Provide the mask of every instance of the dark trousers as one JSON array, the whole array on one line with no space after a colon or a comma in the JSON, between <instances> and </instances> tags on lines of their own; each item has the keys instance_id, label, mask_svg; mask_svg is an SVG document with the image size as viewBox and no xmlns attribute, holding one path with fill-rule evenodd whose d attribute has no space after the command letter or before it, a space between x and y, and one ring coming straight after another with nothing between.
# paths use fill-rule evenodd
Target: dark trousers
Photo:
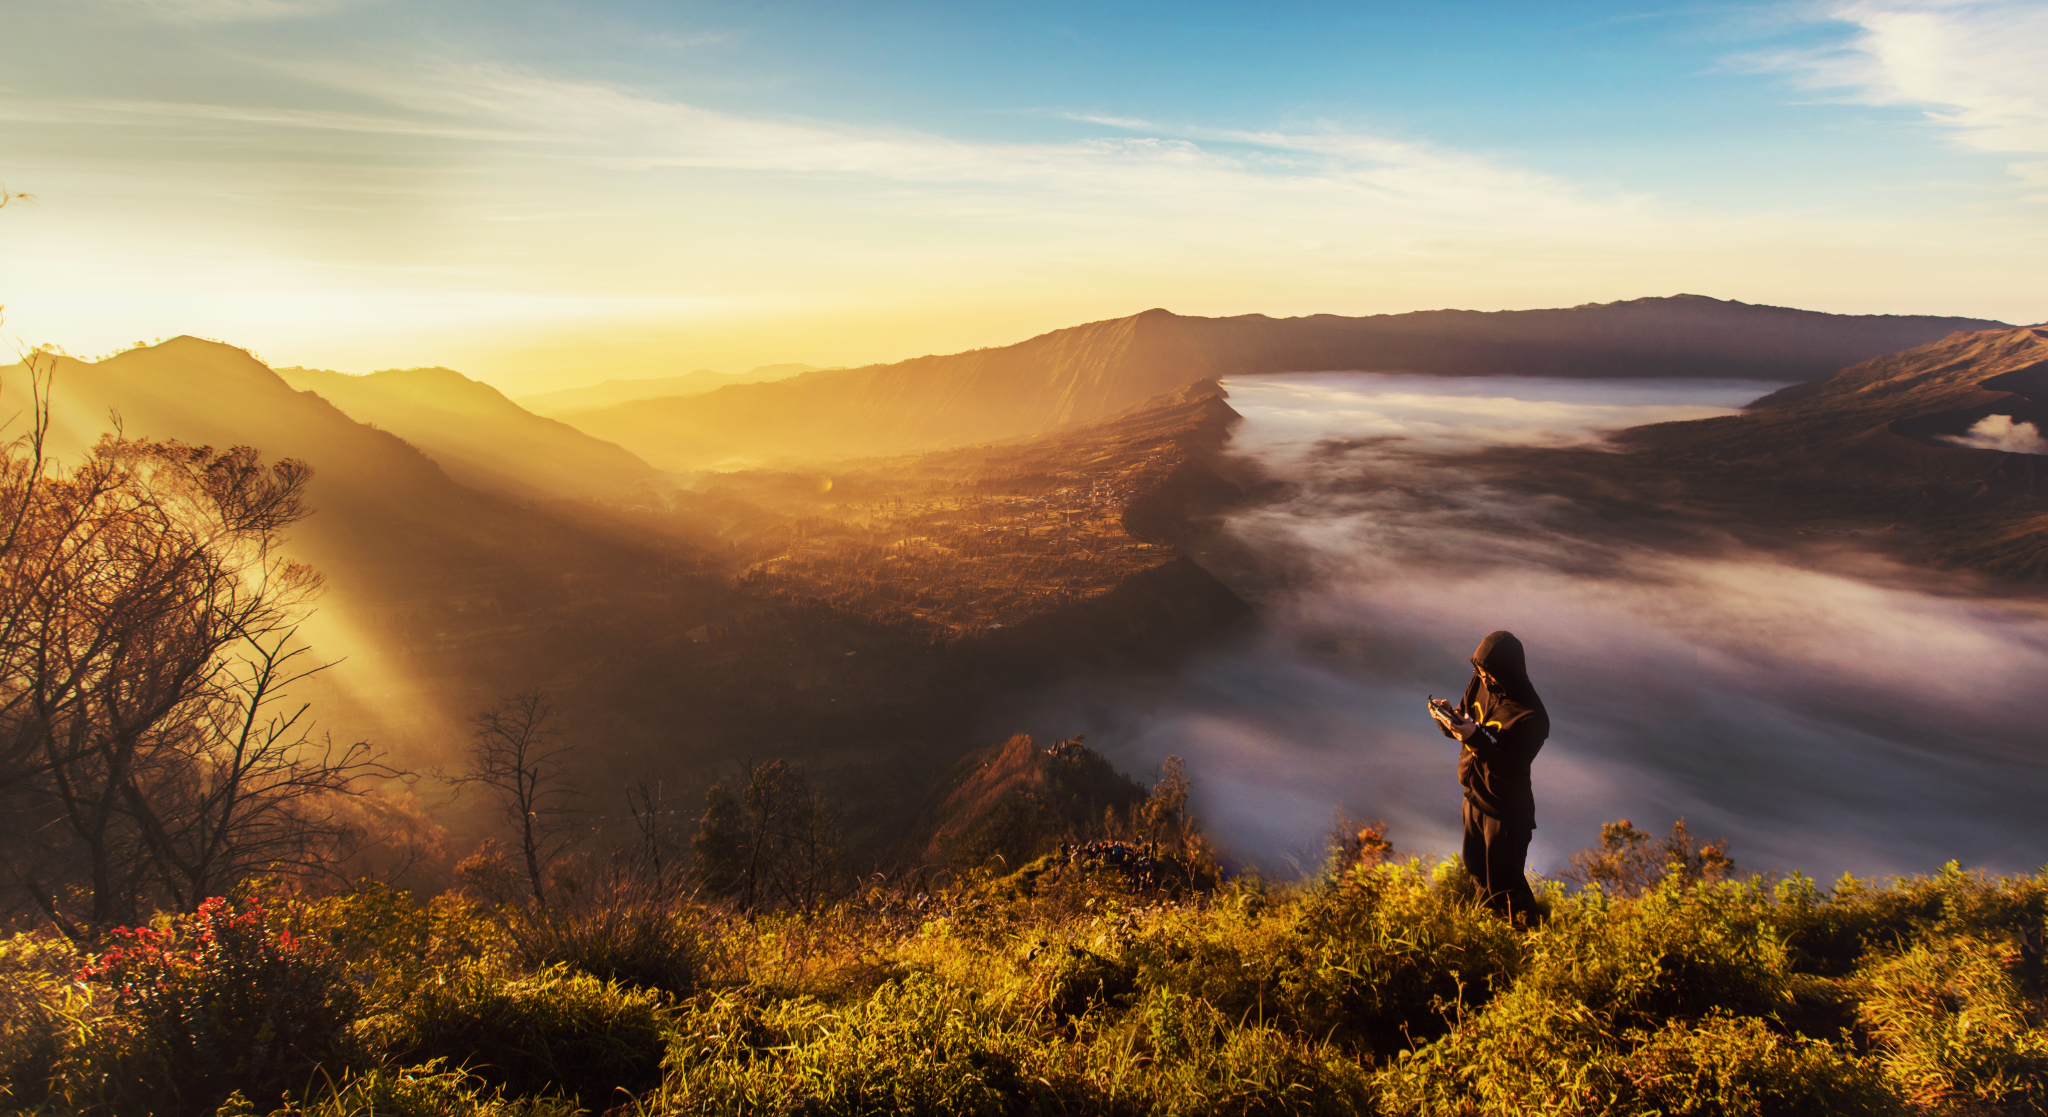
<instances>
[{"instance_id":1,"label":"dark trousers","mask_svg":"<svg viewBox=\"0 0 2048 1117\"><path fill-rule=\"evenodd\" d=\"M1533 826L1506 822L1482 812L1468 800L1463 803L1463 863L1474 882L1477 895L1490 908L1503 916L1532 915L1536 909L1535 899L1527 881L1525 863Z\"/></svg>"}]
</instances>

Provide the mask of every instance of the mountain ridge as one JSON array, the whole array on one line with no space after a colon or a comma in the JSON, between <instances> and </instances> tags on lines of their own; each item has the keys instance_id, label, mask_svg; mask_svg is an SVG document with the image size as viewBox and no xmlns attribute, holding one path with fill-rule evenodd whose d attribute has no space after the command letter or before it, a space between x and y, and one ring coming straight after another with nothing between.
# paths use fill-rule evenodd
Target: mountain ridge
<instances>
[{"instance_id":1,"label":"mountain ridge","mask_svg":"<svg viewBox=\"0 0 2048 1117\"><path fill-rule=\"evenodd\" d=\"M695 395L728 385L778 379L817 370L817 366L799 363L782 363L754 367L745 372L728 374L709 369L697 369L679 376L606 380L596 384L519 396L513 401L536 414L554 417L640 400Z\"/></svg>"},{"instance_id":2,"label":"mountain ridge","mask_svg":"<svg viewBox=\"0 0 2048 1117\"><path fill-rule=\"evenodd\" d=\"M1969 570L2013 583L2048 582L2048 455L1957 443L1975 424L1992 415L2048 430L2048 327L2007 328L1953 334L1934 342L1852 365L1825 379L1782 389L1752 402L1741 414L1644 426L1618 432L1606 449L1508 448L1479 454L1504 485L1603 503L1602 493L1624 493L1634 515L1655 507L1772 545L1808 545L1845 537L1936 568Z\"/></svg>"},{"instance_id":3,"label":"mountain ridge","mask_svg":"<svg viewBox=\"0 0 2048 1117\"><path fill-rule=\"evenodd\" d=\"M1547 310L1515 311L1434 311L1352 318L1337 316L1199 318L1158 309L1056 330L1010 345L850 369L820 370L769 383L729 386L699 396L651 400L575 415L573 424L672 470L902 453L1025 436L1100 418L1198 380L1279 372L1358 369L1464 375L1728 377L1804 381L1871 357L1967 329L2004 325L1983 320L1924 316L1845 316L1687 296Z\"/></svg>"},{"instance_id":4,"label":"mountain ridge","mask_svg":"<svg viewBox=\"0 0 2048 1117\"><path fill-rule=\"evenodd\" d=\"M622 447L595 438L559 420L533 414L491 386L441 366L384 370L361 376L294 366L272 370L294 389L316 392L354 419L390 431L425 451L456 481L469 487L529 497L575 497L618 494L657 479L658 471Z\"/></svg>"}]
</instances>

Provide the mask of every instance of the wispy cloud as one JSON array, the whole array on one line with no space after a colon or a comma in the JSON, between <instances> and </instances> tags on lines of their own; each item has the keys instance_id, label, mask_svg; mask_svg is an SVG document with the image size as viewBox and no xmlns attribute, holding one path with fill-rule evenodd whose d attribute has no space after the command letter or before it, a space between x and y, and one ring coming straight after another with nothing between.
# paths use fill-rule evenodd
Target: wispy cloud
<instances>
[{"instance_id":1,"label":"wispy cloud","mask_svg":"<svg viewBox=\"0 0 2048 1117\"><path fill-rule=\"evenodd\" d=\"M754 118L667 99L643 91L488 64L450 65L398 74L337 68L311 70L319 79L436 121L543 145L550 156L617 169L681 167L864 179L945 193L952 202L979 187L1057 200L1044 211L1063 220L1106 206L1124 216L1209 214L1231 226L1305 224L1327 234L1455 225L1462 232L1511 229L1602 240L1643 225L1651 205L1645 198L1594 194L1562 180L1465 152L1330 127L1296 132L1170 128L1124 118L1080 118L1118 131L1069 142L986 142L824 121Z\"/></svg>"},{"instance_id":2,"label":"wispy cloud","mask_svg":"<svg viewBox=\"0 0 2048 1117\"><path fill-rule=\"evenodd\" d=\"M100 0L104 5L175 23L216 23L289 19L322 14L361 4L366 0Z\"/></svg>"},{"instance_id":3,"label":"wispy cloud","mask_svg":"<svg viewBox=\"0 0 2048 1117\"><path fill-rule=\"evenodd\" d=\"M1952 130L1958 141L1974 151L2048 156L2048 7L2035 0L1860 0L1826 6L1825 17L1857 28L1847 41L1829 48L1754 56L1753 63L1794 73L1810 88L1844 90L1855 100L1874 105L1922 107L1930 120ZM2030 184L2048 188L2048 158L2012 163L2011 173ZM2048 203L2048 192L2031 198Z\"/></svg>"},{"instance_id":4,"label":"wispy cloud","mask_svg":"<svg viewBox=\"0 0 2048 1117\"><path fill-rule=\"evenodd\" d=\"M521 133L444 124L411 116L193 102L76 98L0 101L0 120L75 125L117 125L148 121L159 124L170 119L192 124L302 131L332 131L421 136L449 139L518 139Z\"/></svg>"}]
</instances>

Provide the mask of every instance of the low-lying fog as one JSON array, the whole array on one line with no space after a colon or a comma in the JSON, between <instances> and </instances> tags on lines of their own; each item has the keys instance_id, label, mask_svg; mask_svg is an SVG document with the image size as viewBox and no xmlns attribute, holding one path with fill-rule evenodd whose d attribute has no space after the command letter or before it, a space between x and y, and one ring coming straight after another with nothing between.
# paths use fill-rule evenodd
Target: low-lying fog
<instances>
[{"instance_id":1,"label":"low-lying fog","mask_svg":"<svg viewBox=\"0 0 2048 1117\"><path fill-rule=\"evenodd\" d=\"M1659 833L1682 815L1696 833L1728 839L1740 866L1833 875L1930 872L1949 859L2002 871L2032 870L2048 860L2048 750L2042 749L2042 682L2048 679L2048 611L2040 603L1989 599L1850 550L1780 559L1727 545L1681 554L1616 540L1562 499L1512 499L1438 456L1495 443L1566 444L1639 423L1722 414L1774 387L1750 382L1634 382L1316 374L1232 380L1232 403L1246 418L1234 446L1298 488L1291 500L1236 516L1229 530L1265 566L1288 572L1282 588L1262 592L1270 623L1253 644L1203 658L1134 701L1122 688L1073 686L1051 697L1046 728L1082 729L1126 770L1145 774L1172 752L1189 759L1204 820L1230 852L1278 870L1317 847L1337 808L1390 823L1396 845L1410 852L1452 852L1458 835L1455 748L1426 717L1425 698L1459 693L1473 645L1495 627L1519 634L1555 725L1534 772L1539 824L1530 865L1552 871L1617 817Z\"/></svg>"}]
</instances>

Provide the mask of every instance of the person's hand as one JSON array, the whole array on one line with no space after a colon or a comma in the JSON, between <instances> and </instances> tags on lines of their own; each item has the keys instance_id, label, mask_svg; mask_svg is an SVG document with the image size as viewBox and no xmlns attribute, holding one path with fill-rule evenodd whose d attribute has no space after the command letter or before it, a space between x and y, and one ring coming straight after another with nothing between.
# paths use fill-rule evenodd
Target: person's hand
<instances>
[{"instance_id":1,"label":"person's hand","mask_svg":"<svg viewBox=\"0 0 2048 1117\"><path fill-rule=\"evenodd\" d=\"M1462 742L1469 740L1477 725L1476 721L1464 717L1451 709L1447 703L1431 703L1430 710L1433 718L1449 732Z\"/></svg>"}]
</instances>

